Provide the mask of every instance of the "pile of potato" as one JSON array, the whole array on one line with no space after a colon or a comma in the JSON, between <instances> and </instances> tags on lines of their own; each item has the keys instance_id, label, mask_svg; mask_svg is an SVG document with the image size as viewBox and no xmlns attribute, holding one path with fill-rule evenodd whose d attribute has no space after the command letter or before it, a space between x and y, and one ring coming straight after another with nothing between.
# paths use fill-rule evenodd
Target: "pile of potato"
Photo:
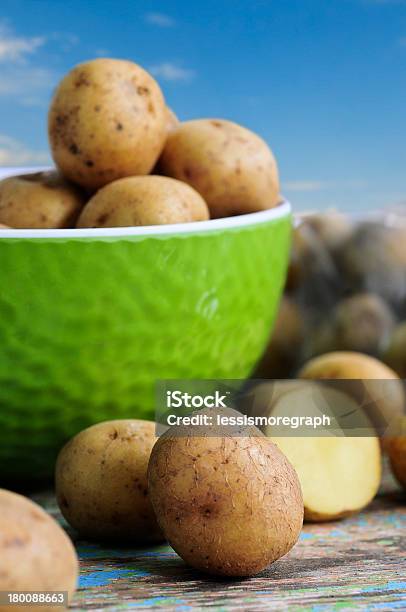
<instances>
[{"instance_id":1,"label":"pile of potato","mask_svg":"<svg viewBox=\"0 0 406 612\"><path fill-rule=\"evenodd\" d=\"M343 394L334 404L347 406L349 414L365 414L372 435L368 437L345 436L332 439L327 433L312 438L286 437L275 440L297 469L301 479L305 503L305 518L327 519L345 515L349 508L359 509L367 504L377 492L381 476L381 448L388 453L395 476L403 486L406 478L405 395L402 379L406 375L406 220L399 213L355 222L343 214L332 212L302 215L293 233L293 243L287 281L276 324L266 351L254 374L254 378L281 379L298 378L293 387L289 381L259 386L258 393L267 398L267 412L296 410L303 413L311 404L311 392L306 396L303 380L324 380ZM381 444L373 437L374 431L381 436ZM350 384L343 385L342 380L351 380ZM355 405L347 405L353 398ZM322 491L322 500L317 494Z\"/></svg>"},{"instance_id":2,"label":"pile of potato","mask_svg":"<svg viewBox=\"0 0 406 612\"><path fill-rule=\"evenodd\" d=\"M353 351L367 354L382 360L401 377L406 376L406 240L406 215L394 214L357 222L340 213L332 211L305 215L297 219L298 224L294 231L291 258L284 298L281 303L279 315L266 355L258 370L258 374L271 378L293 378L303 363L310 358L334 351Z\"/></svg>"},{"instance_id":3,"label":"pile of potato","mask_svg":"<svg viewBox=\"0 0 406 612\"><path fill-rule=\"evenodd\" d=\"M260 211L276 206L280 202L278 171L275 159L268 145L258 136L242 126L223 119L199 119L181 123L167 106L161 88L151 75L134 62L112 59L96 59L76 66L59 83L50 106L48 120L50 148L57 170L7 178L0 182L0 228L83 228L155 225L199 221Z\"/></svg>"}]
</instances>

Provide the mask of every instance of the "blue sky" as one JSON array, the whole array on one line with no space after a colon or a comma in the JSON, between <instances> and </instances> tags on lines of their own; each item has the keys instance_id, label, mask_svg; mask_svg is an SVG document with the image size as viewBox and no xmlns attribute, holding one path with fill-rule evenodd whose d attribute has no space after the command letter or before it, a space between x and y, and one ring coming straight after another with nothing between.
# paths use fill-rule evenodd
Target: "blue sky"
<instances>
[{"instance_id":1,"label":"blue sky","mask_svg":"<svg viewBox=\"0 0 406 612\"><path fill-rule=\"evenodd\" d=\"M0 14L0 165L47 163L46 111L52 90L63 74L76 63L99 56L129 58L151 70L160 82L169 104L182 119L198 117L223 117L239 122L256 131L268 141L278 159L283 189L297 209L334 206L350 210L365 210L406 201L406 0L220 0L157 2L138 2L134 0L2 0Z\"/></svg>"}]
</instances>

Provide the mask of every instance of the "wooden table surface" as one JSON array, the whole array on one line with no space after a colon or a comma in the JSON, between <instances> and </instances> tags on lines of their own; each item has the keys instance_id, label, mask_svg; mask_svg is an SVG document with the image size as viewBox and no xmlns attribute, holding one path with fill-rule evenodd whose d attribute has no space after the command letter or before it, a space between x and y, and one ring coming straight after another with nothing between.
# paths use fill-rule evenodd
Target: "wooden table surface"
<instances>
[{"instance_id":1,"label":"wooden table surface","mask_svg":"<svg viewBox=\"0 0 406 612\"><path fill-rule=\"evenodd\" d=\"M72 605L72 610L121 610L129 608L140 610L160 609L182 611L211 609L220 611L235 610L293 610L306 609L318 612L330 610L406 610L406 497L396 486L392 479L386 479L382 492L364 512L346 520L330 523L305 525L298 543L289 554L256 577L242 580L218 579L206 576L187 567L170 547L164 546L148 549L107 548L100 545L79 540L70 532L75 542L80 560L80 577L79 588ZM52 494L47 493L32 496L66 526L59 513Z\"/></svg>"}]
</instances>

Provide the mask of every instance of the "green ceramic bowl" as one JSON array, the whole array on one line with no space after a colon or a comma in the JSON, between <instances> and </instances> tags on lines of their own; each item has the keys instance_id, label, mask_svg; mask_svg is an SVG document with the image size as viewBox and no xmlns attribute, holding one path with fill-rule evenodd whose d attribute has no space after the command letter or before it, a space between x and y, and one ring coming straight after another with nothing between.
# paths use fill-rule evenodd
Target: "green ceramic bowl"
<instances>
[{"instance_id":1,"label":"green ceramic bowl","mask_svg":"<svg viewBox=\"0 0 406 612\"><path fill-rule=\"evenodd\" d=\"M59 230L0 230L0 478L39 478L51 475L56 452L67 439L86 426L105 419L134 417L154 418L154 387L156 379L243 378L249 375L264 348L275 314L285 277L290 242L291 220L289 203L284 203L274 209L248 215L191 224L135 228Z\"/></svg>"}]
</instances>

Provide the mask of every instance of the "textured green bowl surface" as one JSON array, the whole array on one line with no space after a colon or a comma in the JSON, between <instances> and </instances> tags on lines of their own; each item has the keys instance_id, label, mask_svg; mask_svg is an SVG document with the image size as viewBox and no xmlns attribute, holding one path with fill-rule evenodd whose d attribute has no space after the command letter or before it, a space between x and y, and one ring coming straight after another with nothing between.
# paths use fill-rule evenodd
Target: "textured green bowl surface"
<instances>
[{"instance_id":1,"label":"textured green bowl surface","mask_svg":"<svg viewBox=\"0 0 406 612\"><path fill-rule=\"evenodd\" d=\"M57 451L69 437L90 424L110 418L153 418L155 379L240 378L248 376L264 348L276 310L284 281L290 241L291 218L287 211L282 217L251 225L192 233L115 237L0 238L0 477L37 478L50 476Z\"/></svg>"}]
</instances>

